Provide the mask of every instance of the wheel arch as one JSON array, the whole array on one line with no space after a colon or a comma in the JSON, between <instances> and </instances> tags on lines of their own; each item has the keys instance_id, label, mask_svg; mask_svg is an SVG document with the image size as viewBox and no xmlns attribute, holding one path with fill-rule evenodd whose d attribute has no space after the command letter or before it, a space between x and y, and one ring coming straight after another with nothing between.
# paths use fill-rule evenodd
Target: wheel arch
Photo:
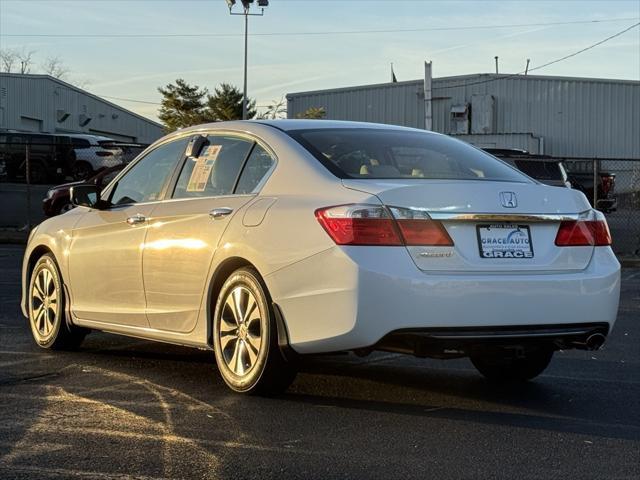
<instances>
[{"instance_id":1,"label":"wheel arch","mask_svg":"<svg viewBox=\"0 0 640 480\"><path fill-rule=\"evenodd\" d=\"M289 335L287 325L279 305L274 302L264 277L256 266L252 262L245 258L240 256L234 256L226 259L215 269L208 286L206 318L207 326L207 344L214 349L213 334L213 317L217 298L224 283L234 271L240 268L247 267L253 268L258 274L267 288L268 299L272 307L277 329L276 333L278 346L282 355L285 360L290 361L296 357L296 352L290 347Z\"/></svg>"},{"instance_id":2,"label":"wheel arch","mask_svg":"<svg viewBox=\"0 0 640 480\"><path fill-rule=\"evenodd\" d=\"M39 259L46 254L49 254L53 259L57 267L60 278L65 299L64 313L67 324L70 324L71 320L70 310L69 293L64 274L59 261L54 252L47 244L39 244L30 251L25 265L26 269L24 275L22 302L22 308L24 316L28 316L28 308L27 304L29 292L29 287L34 267Z\"/></svg>"},{"instance_id":3,"label":"wheel arch","mask_svg":"<svg viewBox=\"0 0 640 480\"><path fill-rule=\"evenodd\" d=\"M213 317L215 309L215 304L220 291L227 278L237 269L245 267L250 267L256 270L263 278L258 269L252 262L243 257L238 256L234 256L226 259L218 265L211 276L207 290L206 304L207 342L213 349Z\"/></svg>"},{"instance_id":4,"label":"wheel arch","mask_svg":"<svg viewBox=\"0 0 640 480\"><path fill-rule=\"evenodd\" d=\"M36 263L43 255L47 254L51 255L58 266L59 271L60 269L60 265L53 251L46 245L41 244L35 247L30 253L27 262L27 266L25 283L27 286L30 284L32 272L34 267Z\"/></svg>"}]
</instances>

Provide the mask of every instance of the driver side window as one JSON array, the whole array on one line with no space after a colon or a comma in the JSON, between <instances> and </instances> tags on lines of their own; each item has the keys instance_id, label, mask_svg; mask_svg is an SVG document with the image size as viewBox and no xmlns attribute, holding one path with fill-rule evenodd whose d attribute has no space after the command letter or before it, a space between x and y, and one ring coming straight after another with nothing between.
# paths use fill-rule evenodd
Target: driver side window
<instances>
[{"instance_id":1,"label":"driver side window","mask_svg":"<svg viewBox=\"0 0 640 480\"><path fill-rule=\"evenodd\" d=\"M118 182L112 192L110 200L112 205L120 205L154 201L159 200L164 186L179 160L181 160L189 138L183 138L163 145L151 151L136 163Z\"/></svg>"}]
</instances>

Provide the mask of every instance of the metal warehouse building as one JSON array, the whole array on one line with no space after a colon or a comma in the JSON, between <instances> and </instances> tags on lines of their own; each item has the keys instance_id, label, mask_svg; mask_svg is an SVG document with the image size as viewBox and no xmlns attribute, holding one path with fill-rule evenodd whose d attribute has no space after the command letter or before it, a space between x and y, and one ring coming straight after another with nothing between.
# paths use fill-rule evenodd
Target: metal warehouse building
<instances>
[{"instance_id":1,"label":"metal warehouse building","mask_svg":"<svg viewBox=\"0 0 640 480\"><path fill-rule=\"evenodd\" d=\"M46 75L16 74L0 73L0 129L46 133L79 133L101 135L121 141L145 143L150 143L163 135L163 127L157 123L53 77Z\"/></svg>"},{"instance_id":2,"label":"metal warehouse building","mask_svg":"<svg viewBox=\"0 0 640 480\"><path fill-rule=\"evenodd\" d=\"M431 95L432 117L432 129L437 132L450 134L481 147L520 148L536 153L564 158L599 159L640 159L640 82L634 81L527 75L474 74L433 79ZM294 118L312 107L324 107L328 119L337 119L383 123L425 128L425 81L411 81L288 94L288 117Z\"/></svg>"}]
</instances>

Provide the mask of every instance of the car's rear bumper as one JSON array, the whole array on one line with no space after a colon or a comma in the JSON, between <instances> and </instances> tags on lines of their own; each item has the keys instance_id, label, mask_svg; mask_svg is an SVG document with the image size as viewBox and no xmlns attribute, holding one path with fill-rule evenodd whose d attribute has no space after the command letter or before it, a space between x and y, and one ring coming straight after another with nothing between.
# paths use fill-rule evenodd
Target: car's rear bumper
<instances>
[{"instance_id":1,"label":"car's rear bumper","mask_svg":"<svg viewBox=\"0 0 640 480\"><path fill-rule=\"evenodd\" d=\"M610 330L616 320L620 285L620 265L609 247L597 247L588 268L579 272L499 273L474 274L426 273L417 269L404 248L387 247L336 247L269 275L266 279L274 300L280 306L287 326L290 344L298 353L314 353L357 349L375 346L386 335L398 330L463 328L468 329L537 327L546 325L603 324Z\"/></svg>"}]
</instances>

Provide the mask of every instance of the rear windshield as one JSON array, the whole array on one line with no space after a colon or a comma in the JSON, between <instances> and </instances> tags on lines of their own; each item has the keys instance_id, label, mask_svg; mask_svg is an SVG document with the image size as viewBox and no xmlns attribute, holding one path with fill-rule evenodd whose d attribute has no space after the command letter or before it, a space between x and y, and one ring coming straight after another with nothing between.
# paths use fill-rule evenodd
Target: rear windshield
<instances>
[{"instance_id":1,"label":"rear windshield","mask_svg":"<svg viewBox=\"0 0 640 480\"><path fill-rule=\"evenodd\" d=\"M498 159L470 145L443 135L408 131L372 129L360 129L338 128L289 131L289 135L300 143L337 176L341 178L366 179L370 178L395 179L440 179L530 182L528 178Z\"/></svg>"}]
</instances>

